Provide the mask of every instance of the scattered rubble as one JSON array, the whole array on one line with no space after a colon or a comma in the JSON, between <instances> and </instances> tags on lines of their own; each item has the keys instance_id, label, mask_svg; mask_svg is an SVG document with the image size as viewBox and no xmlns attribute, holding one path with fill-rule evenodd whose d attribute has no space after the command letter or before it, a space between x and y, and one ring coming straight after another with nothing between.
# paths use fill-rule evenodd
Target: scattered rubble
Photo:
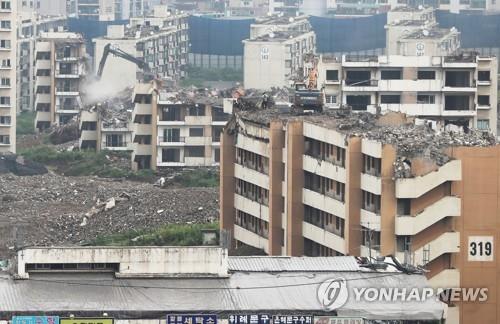
<instances>
[{"instance_id":1,"label":"scattered rubble","mask_svg":"<svg viewBox=\"0 0 500 324\"><path fill-rule=\"evenodd\" d=\"M0 259L13 252L9 247L16 247L34 245L48 246L53 245L81 244L99 236L124 232L134 229L148 229L171 223L202 223L218 220L218 188L161 189L150 184L125 181L116 181L85 177L65 177L54 174L37 175L30 177L20 177L10 174L0 174L0 205L2 206L0 214Z\"/></svg>"},{"instance_id":2,"label":"scattered rubble","mask_svg":"<svg viewBox=\"0 0 500 324\"><path fill-rule=\"evenodd\" d=\"M0 174L11 173L20 176L28 176L44 174L48 172L45 166L39 163L38 163L24 159L22 156L18 156L13 154L4 154L0 156ZM6 197L2 197L2 201L5 201Z\"/></svg>"}]
</instances>

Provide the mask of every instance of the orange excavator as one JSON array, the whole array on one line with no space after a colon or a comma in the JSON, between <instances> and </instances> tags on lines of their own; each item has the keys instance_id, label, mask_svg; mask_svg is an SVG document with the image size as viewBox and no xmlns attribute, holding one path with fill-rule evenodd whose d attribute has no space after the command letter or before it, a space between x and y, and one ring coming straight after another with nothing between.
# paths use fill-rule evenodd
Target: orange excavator
<instances>
[{"instance_id":1,"label":"orange excavator","mask_svg":"<svg viewBox=\"0 0 500 324\"><path fill-rule=\"evenodd\" d=\"M308 76L306 82L296 82L295 85L294 104L296 109L305 110L312 110L320 112L323 111L324 99L323 92L317 88L318 77L317 62L315 59L313 62L313 67L309 71Z\"/></svg>"}]
</instances>

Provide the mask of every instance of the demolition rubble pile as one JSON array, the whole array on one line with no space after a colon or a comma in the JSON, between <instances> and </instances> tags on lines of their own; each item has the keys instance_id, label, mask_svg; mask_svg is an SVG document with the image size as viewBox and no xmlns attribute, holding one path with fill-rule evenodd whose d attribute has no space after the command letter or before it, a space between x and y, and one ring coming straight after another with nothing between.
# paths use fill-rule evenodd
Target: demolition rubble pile
<instances>
[{"instance_id":1,"label":"demolition rubble pile","mask_svg":"<svg viewBox=\"0 0 500 324\"><path fill-rule=\"evenodd\" d=\"M292 111L286 112L276 108L263 110L257 109L238 112L235 117L235 127L241 132L243 127L239 125L248 121L267 126L273 120L280 120L284 121L302 119L330 128L335 129L349 137L360 137L392 145L396 148L397 158L394 167L396 178L410 177L410 159L417 157L431 160L438 166L442 166L451 159L445 150L450 147L467 146L475 146L482 147L495 145L497 141L495 136L490 133L473 129L463 131L434 130L424 122L418 123L412 118L407 118L405 114L395 113L390 113L378 117L370 113L358 112L354 113L348 110L330 110L320 113L313 113L299 114Z\"/></svg>"},{"instance_id":2,"label":"demolition rubble pile","mask_svg":"<svg viewBox=\"0 0 500 324\"><path fill-rule=\"evenodd\" d=\"M203 223L218 220L218 189L211 188L161 189L150 184L125 181L115 181L85 177L64 177L53 174L38 175L29 177L20 177L10 174L0 174L0 204L2 208L0 215L0 259L4 253L12 252L15 246L38 245L44 246L53 245L78 244L93 240L100 235L107 235L124 232L134 229L152 229L164 224L175 223Z\"/></svg>"}]
</instances>

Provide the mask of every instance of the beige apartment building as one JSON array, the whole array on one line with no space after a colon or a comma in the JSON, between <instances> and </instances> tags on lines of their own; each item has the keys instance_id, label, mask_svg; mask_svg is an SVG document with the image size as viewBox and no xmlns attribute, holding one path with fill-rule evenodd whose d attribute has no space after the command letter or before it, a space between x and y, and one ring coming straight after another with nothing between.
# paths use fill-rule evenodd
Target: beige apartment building
<instances>
[{"instance_id":1,"label":"beige apartment building","mask_svg":"<svg viewBox=\"0 0 500 324\"><path fill-rule=\"evenodd\" d=\"M451 56L403 56L399 55L377 56L344 56L340 58L320 56L314 64L317 70L317 87L325 91L325 108L337 109L346 105L357 111L381 112L396 111L433 121L440 129L449 124L463 127L476 128L497 133L497 123L498 81L496 75L498 64L497 58L492 56L481 56L474 53L464 53Z\"/></svg>"},{"instance_id":2,"label":"beige apartment building","mask_svg":"<svg viewBox=\"0 0 500 324\"><path fill-rule=\"evenodd\" d=\"M35 65L36 73L35 90L36 94L35 99L35 108L36 112L35 123L35 127L40 130L47 128L54 124L63 124L67 123L78 115L82 107L81 95L80 93L86 69L85 64L85 45L84 40L81 35L75 33L65 32L49 32L41 34L36 44L36 61Z\"/></svg>"},{"instance_id":3,"label":"beige apartment building","mask_svg":"<svg viewBox=\"0 0 500 324\"><path fill-rule=\"evenodd\" d=\"M244 45L244 86L248 89L268 89L272 87L285 87L290 86L290 78L299 73L303 67L303 58L305 54L314 54L316 51L316 37L314 31L276 31L243 41Z\"/></svg>"},{"instance_id":4,"label":"beige apartment building","mask_svg":"<svg viewBox=\"0 0 500 324\"><path fill-rule=\"evenodd\" d=\"M0 3L0 153L16 151L16 68L16 54L17 50L16 41L16 11L16 1L2 0Z\"/></svg>"},{"instance_id":5,"label":"beige apartment building","mask_svg":"<svg viewBox=\"0 0 500 324\"><path fill-rule=\"evenodd\" d=\"M219 164L220 148L220 135L223 127L229 118L228 114L224 113L222 106L222 98L210 98L209 94L193 98L178 92L170 92L160 87L157 83L141 84L136 85L133 96L134 107L132 115L132 169L159 169L167 167L182 167L215 166Z\"/></svg>"},{"instance_id":6,"label":"beige apartment building","mask_svg":"<svg viewBox=\"0 0 500 324\"><path fill-rule=\"evenodd\" d=\"M490 293L488 301L483 303L449 304L447 323L499 322L500 301L496 293L500 287L496 240L500 233L498 218L500 149L493 137L474 130L467 134L453 134L437 132L425 125L418 126L402 114L392 113L377 117L369 114L335 111L299 116L275 109L264 111L244 111L236 114L224 131L221 141L221 229L229 232L233 239L232 247L246 245L265 251L268 255L311 256L353 255L368 257L395 255L403 262L425 268L431 285L435 287L487 287Z\"/></svg>"}]
</instances>

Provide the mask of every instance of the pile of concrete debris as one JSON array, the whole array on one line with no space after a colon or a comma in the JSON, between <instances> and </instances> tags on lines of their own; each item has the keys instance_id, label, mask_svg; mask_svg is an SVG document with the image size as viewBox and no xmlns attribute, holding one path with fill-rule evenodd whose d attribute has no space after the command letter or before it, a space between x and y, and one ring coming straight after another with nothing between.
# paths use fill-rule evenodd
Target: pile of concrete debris
<instances>
[{"instance_id":1,"label":"pile of concrete debris","mask_svg":"<svg viewBox=\"0 0 500 324\"><path fill-rule=\"evenodd\" d=\"M125 232L134 229L153 229L164 224L177 223L204 223L218 220L218 188L161 189L150 184L125 181L116 181L96 178L80 177L66 177L50 174L28 177L20 177L10 174L0 175L0 204L2 208L0 215L0 259L16 247L30 245L52 245L81 244L92 240L99 236Z\"/></svg>"}]
</instances>

